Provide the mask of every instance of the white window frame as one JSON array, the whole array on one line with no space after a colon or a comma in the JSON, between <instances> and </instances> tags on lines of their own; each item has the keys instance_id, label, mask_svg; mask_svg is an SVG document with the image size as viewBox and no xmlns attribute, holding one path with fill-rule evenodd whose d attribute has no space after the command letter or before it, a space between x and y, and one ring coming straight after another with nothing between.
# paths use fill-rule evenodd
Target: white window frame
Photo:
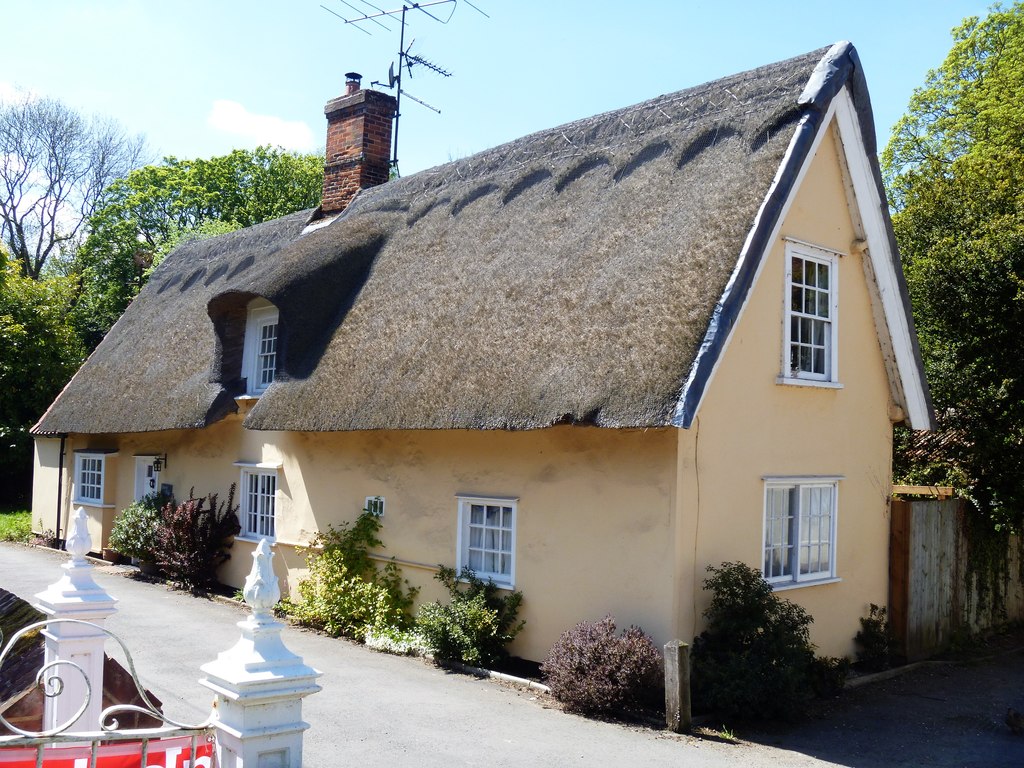
<instances>
[{"instance_id":1,"label":"white window frame","mask_svg":"<svg viewBox=\"0 0 1024 768\"><path fill-rule=\"evenodd\" d=\"M97 451L75 451L75 457L73 485L74 489L72 503L96 507L111 506L105 504L105 487L107 471L107 459L115 455L111 452ZM83 472L98 474L98 482L83 483ZM83 492L88 489L93 490L95 494L87 495Z\"/></svg>"},{"instance_id":2,"label":"white window frame","mask_svg":"<svg viewBox=\"0 0 1024 768\"><path fill-rule=\"evenodd\" d=\"M280 345L279 311L273 304L265 299L259 298L252 300L248 306L243 355L243 374L246 380L246 394L253 397L259 397L273 382L278 368ZM262 377L264 356L261 349L263 329L270 326L274 327L274 368L269 381L263 382Z\"/></svg>"},{"instance_id":3,"label":"white window frame","mask_svg":"<svg viewBox=\"0 0 1024 768\"><path fill-rule=\"evenodd\" d=\"M838 380L839 274L839 253L794 240L787 240L785 250L785 280L783 346L779 383L831 387L839 387ZM823 348L823 371L803 370L793 364L795 346L803 345L803 339L794 337L794 322L802 322L806 326L824 325L824 333L820 344L815 345ZM828 267L828 288L811 287L802 282L794 284L794 259L818 266ZM815 295L826 293L825 306L828 316L823 318L818 312L812 313L795 310L793 306L794 290L801 291L802 297L811 291Z\"/></svg>"},{"instance_id":4,"label":"white window frame","mask_svg":"<svg viewBox=\"0 0 1024 768\"><path fill-rule=\"evenodd\" d=\"M761 566L763 578L776 589L837 581L837 536L839 483L842 478L838 476L814 476L792 477L764 477L763 521ZM822 515L812 509L813 495L827 490L830 494L826 525L822 530ZM788 491L789 506L784 517L780 517L777 503L779 491ZM804 566L804 561L811 564L815 555L820 559L822 544L828 547L827 563L816 568ZM783 551L783 557L776 559L770 556L773 551Z\"/></svg>"},{"instance_id":5,"label":"white window frame","mask_svg":"<svg viewBox=\"0 0 1024 768\"><path fill-rule=\"evenodd\" d=\"M456 569L460 574L464 567L469 567L477 577L485 581L492 580L496 586L506 589L513 589L515 584L516 536L518 517L518 497L513 497L460 494L456 496L458 504L458 527ZM510 517L509 526L487 526L485 521L479 525L473 521L473 505L499 507L503 510L500 523L504 523L505 510ZM482 566L474 568L477 552L483 557L489 554L507 558L507 572L497 569L487 570ZM487 547L482 539L488 530L497 530L500 539L496 548ZM474 537L473 529L481 530L481 538Z\"/></svg>"},{"instance_id":6,"label":"white window frame","mask_svg":"<svg viewBox=\"0 0 1024 768\"><path fill-rule=\"evenodd\" d=\"M265 537L272 542L276 541L278 524L277 515L279 507L279 464L271 464L236 462L236 466L241 466L239 502L239 514L241 531L239 538L257 541ZM266 485L269 481L273 483L273 491L268 495ZM255 481L257 487L251 487Z\"/></svg>"}]
</instances>

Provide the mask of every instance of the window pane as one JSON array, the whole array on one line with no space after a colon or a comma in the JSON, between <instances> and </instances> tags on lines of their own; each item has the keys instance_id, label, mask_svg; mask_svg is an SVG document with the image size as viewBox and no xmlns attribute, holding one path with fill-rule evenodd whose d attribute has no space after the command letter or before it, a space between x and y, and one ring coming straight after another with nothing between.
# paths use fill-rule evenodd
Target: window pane
<instances>
[{"instance_id":1,"label":"window pane","mask_svg":"<svg viewBox=\"0 0 1024 768\"><path fill-rule=\"evenodd\" d=\"M817 276L817 285L818 287L827 291L829 287L829 276L830 268L827 264L818 265Z\"/></svg>"},{"instance_id":2,"label":"window pane","mask_svg":"<svg viewBox=\"0 0 1024 768\"><path fill-rule=\"evenodd\" d=\"M793 283L801 283L804 281L803 274L803 260L799 258L795 257L792 260L792 279Z\"/></svg>"},{"instance_id":3,"label":"window pane","mask_svg":"<svg viewBox=\"0 0 1024 768\"><path fill-rule=\"evenodd\" d=\"M816 314L821 317L825 318L829 318L829 296L827 292L817 292L817 305Z\"/></svg>"},{"instance_id":4,"label":"window pane","mask_svg":"<svg viewBox=\"0 0 1024 768\"><path fill-rule=\"evenodd\" d=\"M804 283L813 287L816 283L816 276L817 264L811 260L804 263Z\"/></svg>"},{"instance_id":5,"label":"window pane","mask_svg":"<svg viewBox=\"0 0 1024 768\"><path fill-rule=\"evenodd\" d=\"M501 508L497 506L489 505L486 508L486 524L489 526L500 526L501 522Z\"/></svg>"},{"instance_id":6,"label":"window pane","mask_svg":"<svg viewBox=\"0 0 1024 768\"><path fill-rule=\"evenodd\" d=\"M478 504L473 504L471 507L471 524L483 524L484 520L483 515L483 506Z\"/></svg>"},{"instance_id":7,"label":"window pane","mask_svg":"<svg viewBox=\"0 0 1024 768\"><path fill-rule=\"evenodd\" d=\"M476 548L479 548L483 546L483 529L475 526L470 526L470 541L469 546Z\"/></svg>"},{"instance_id":8,"label":"window pane","mask_svg":"<svg viewBox=\"0 0 1024 768\"><path fill-rule=\"evenodd\" d=\"M477 571L481 571L483 561L481 552L474 550L470 550L469 555L468 562L470 569Z\"/></svg>"},{"instance_id":9,"label":"window pane","mask_svg":"<svg viewBox=\"0 0 1024 768\"><path fill-rule=\"evenodd\" d=\"M483 556L483 570L486 572L493 573L497 572L497 555L492 552L485 552Z\"/></svg>"}]
</instances>

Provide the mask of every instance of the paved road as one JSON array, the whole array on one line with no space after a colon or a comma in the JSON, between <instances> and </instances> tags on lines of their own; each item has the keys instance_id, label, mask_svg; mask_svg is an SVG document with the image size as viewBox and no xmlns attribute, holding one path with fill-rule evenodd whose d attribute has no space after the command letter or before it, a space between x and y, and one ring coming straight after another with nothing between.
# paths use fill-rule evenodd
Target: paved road
<instances>
[{"instance_id":1,"label":"paved road","mask_svg":"<svg viewBox=\"0 0 1024 768\"><path fill-rule=\"evenodd\" d=\"M423 661L376 653L357 645L290 628L284 632L285 644L322 672L322 691L304 700L304 718L313 725L306 735L304 751L306 766L506 766L663 766L697 768L756 766L846 766L868 768L885 765L989 766L1024 766L1024 739L998 727L1007 699L1016 690L1015 706L1024 710L1024 658L1007 658L981 678L968 674L951 682L960 691L981 684L990 707L971 721L941 716L928 720L925 709L941 703L935 689L903 697L900 686L913 684L912 676L880 690L888 709L874 707L875 695L863 690L830 709L829 716L795 728L759 734L737 745L583 719L550 708L543 696L441 670ZM97 569L97 581L121 602L107 626L127 641L145 684L163 700L168 715L195 722L207 716L211 693L198 684L199 666L234 644L244 612L238 607L200 599ZM0 543L0 585L28 600L59 577L59 565L67 555Z\"/></svg>"}]
</instances>

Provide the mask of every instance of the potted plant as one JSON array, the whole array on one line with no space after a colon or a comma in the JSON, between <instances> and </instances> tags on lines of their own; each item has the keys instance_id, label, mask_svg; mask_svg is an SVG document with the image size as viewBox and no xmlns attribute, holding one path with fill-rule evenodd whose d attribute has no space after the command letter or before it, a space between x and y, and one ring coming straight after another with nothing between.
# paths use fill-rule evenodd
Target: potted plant
<instances>
[{"instance_id":1,"label":"potted plant","mask_svg":"<svg viewBox=\"0 0 1024 768\"><path fill-rule=\"evenodd\" d=\"M138 559L142 573L154 573L157 569L157 532L162 520L161 506L168 500L158 494L152 494L134 502L124 509L115 521L109 537L109 546L127 557Z\"/></svg>"}]
</instances>

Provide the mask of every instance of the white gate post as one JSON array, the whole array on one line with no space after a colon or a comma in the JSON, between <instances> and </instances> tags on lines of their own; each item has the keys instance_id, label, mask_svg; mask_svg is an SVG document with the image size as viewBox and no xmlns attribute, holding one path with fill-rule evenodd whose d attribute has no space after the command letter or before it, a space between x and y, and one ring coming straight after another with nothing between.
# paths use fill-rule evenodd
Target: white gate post
<instances>
[{"instance_id":1,"label":"white gate post","mask_svg":"<svg viewBox=\"0 0 1024 768\"><path fill-rule=\"evenodd\" d=\"M98 730L102 705L105 633L98 628L82 624L56 623L48 626L43 632L45 643L44 662L48 678L59 677L60 695L45 697L43 730ZM101 625L106 618L116 611L114 599L93 580L93 566L84 558L91 548L86 512L79 506L73 520L72 536L66 540L66 548L73 557L62 566L65 572L62 578L37 595L36 607L45 614L47 620L74 619ZM86 708L79 718L74 717L84 703ZM68 666L66 661L76 665L85 675Z\"/></svg>"},{"instance_id":2,"label":"white gate post","mask_svg":"<svg viewBox=\"0 0 1024 768\"><path fill-rule=\"evenodd\" d=\"M243 590L245 601L253 610L251 616L238 624L242 635L234 647L219 654L216 660L200 667L207 676L199 682L216 693L217 765L221 768L302 768L302 733L310 726L301 720L302 698L320 690L315 680L321 673L303 663L302 658L292 653L284 645L280 634L284 625L274 619L272 612L281 595L272 566L273 553L267 540L263 538L253 554L254 563Z\"/></svg>"}]
</instances>

